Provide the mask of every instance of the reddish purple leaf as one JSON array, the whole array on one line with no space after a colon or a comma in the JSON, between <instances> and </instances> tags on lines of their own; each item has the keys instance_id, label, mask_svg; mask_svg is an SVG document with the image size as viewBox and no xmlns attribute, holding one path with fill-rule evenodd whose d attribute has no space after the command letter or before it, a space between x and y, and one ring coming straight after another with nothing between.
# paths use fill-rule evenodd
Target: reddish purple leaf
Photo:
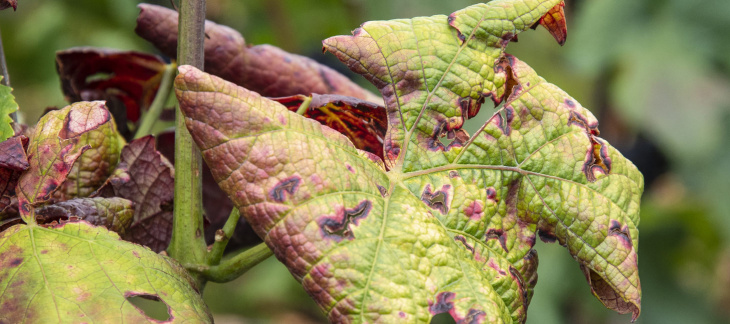
<instances>
[{"instance_id":1,"label":"reddish purple leaf","mask_svg":"<svg viewBox=\"0 0 730 324\"><path fill-rule=\"evenodd\" d=\"M248 46L240 33L226 26L206 21L205 62L205 71L257 92L264 96L275 97L288 96L301 94L324 93L338 94L376 102L383 102L380 97L360 87L343 75L309 58L289 53L270 45ZM176 57L178 26L178 15L176 11L159 6L144 4L139 4L141 11L137 21L136 33L150 42L166 55Z\"/></svg>"},{"instance_id":2,"label":"reddish purple leaf","mask_svg":"<svg viewBox=\"0 0 730 324\"><path fill-rule=\"evenodd\" d=\"M134 212L133 203L126 199L114 197L112 198L83 198L73 199L36 209L36 218L39 223L43 224L53 222L67 221L73 219L80 219L97 226L104 226L110 230L123 234L131 224Z\"/></svg>"},{"instance_id":3,"label":"reddish purple leaf","mask_svg":"<svg viewBox=\"0 0 730 324\"><path fill-rule=\"evenodd\" d=\"M120 161L112 175L94 196L109 197L119 197L130 200L135 203L135 211L131 227L123 236L126 240L145 245L157 252L165 250L170 240L172 224L172 208L174 181L174 173L172 164L155 149L155 140L151 135L131 142L122 149Z\"/></svg>"},{"instance_id":4,"label":"reddish purple leaf","mask_svg":"<svg viewBox=\"0 0 730 324\"><path fill-rule=\"evenodd\" d=\"M139 52L94 48L74 48L57 52L56 57L57 71L61 80L63 92L69 102L100 100L106 100L112 112L120 127L126 128L126 121L137 122L142 112L147 109L153 100L160 83L165 66L165 62L157 56Z\"/></svg>"}]
</instances>

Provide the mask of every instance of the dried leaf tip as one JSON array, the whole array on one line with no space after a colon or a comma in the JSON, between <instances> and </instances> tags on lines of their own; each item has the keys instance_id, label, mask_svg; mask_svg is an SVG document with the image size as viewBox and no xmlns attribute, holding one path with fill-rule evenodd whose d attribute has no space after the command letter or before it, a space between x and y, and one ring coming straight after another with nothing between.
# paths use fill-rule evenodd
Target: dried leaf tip
<instances>
[{"instance_id":1,"label":"dried leaf tip","mask_svg":"<svg viewBox=\"0 0 730 324\"><path fill-rule=\"evenodd\" d=\"M559 45L563 46L566 41L567 37L567 27L565 14L564 10L565 2L563 1L549 10L544 16L540 19L539 24L546 28L559 44Z\"/></svg>"}]
</instances>

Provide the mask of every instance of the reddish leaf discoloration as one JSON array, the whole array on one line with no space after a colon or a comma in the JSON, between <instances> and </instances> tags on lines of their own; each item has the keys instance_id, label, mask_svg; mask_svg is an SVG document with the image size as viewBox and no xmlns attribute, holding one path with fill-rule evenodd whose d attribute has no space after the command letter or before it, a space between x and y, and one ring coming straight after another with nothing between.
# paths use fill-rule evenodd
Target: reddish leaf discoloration
<instances>
[{"instance_id":1,"label":"reddish leaf discoloration","mask_svg":"<svg viewBox=\"0 0 730 324\"><path fill-rule=\"evenodd\" d=\"M12 7L14 11L17 9L17 0L0 0L0 10L4 10Z\"/></svg>"},{"instance_id":2,"label":"reddish leaf discoloration","mask_svg":"<svg viewBox=\"0 0 730 324\"><path fill-rule=\"evenodd\" d=\"M456 295L452 292L442 292L437 295L435 301L429 301L429 311L432 315L436 315L442 313L447 312L451 313L454 307L453 301Z\"/></svg>"},{"instance_id":3,"label":"reddish leaf discoloration","mask_svg":"<svg viewBox=\"0 0 730 324\"><path fill-rule=\"evenodd\" d=\"M28 138L22 135L12 137L0 143L0 169L7 169L13 171L23 171L29 168L28 160L25 149L28 143Z\"/></svg>"},{"instance_id":4,"label":"reddish leaf discoloration","mask_svg":"<svg viewBox=\"0 0 730 324\"><path fill-rule=\"evenodd\" d=\"M59 138L63 140L77 137L83 134L96 129L102 125L108 123L111 118L111 114L106 108L104 102L96 102L96 104L91 106L90 109L84 110L71 110L66 116L63 123L63 127L59 133Z\"/></svg>"},{"instance_id":5,"label":"reddish leaf discoloration","mask_svg":"<svg viewBox=\"0 0 730 324\"><path fill-rule=\"evenodd\" d=\"M474 221L477 221L481 219L484 215L484 209L482 203L478 201L472 201L464 210L465 215L470 219Z\"/></svg>"}]
</instances>

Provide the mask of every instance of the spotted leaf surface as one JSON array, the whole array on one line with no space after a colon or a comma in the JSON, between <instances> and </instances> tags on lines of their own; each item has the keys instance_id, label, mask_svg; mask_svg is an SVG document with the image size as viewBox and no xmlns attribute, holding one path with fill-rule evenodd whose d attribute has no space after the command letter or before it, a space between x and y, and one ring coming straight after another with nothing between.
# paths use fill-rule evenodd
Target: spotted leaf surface
<instances>
[{"instance_id":1,"label":"spotted leaf surface","mask_svg":"<svg viewBox=\"0 0 730 324\"><path fill-rule=\"evenodd\" d=\"M428 322L434 314L447 313L458 323L522 323L536 282L537 255L533 247L537 237L565 245L585 272L592 291L605 305L621 313L639 314L641 293L637 267L639 201L644 179L634 166L600 137L595 117L563 91L538 76L530 67L504 52L505 46L520 32L542 23L555 32L565 26L560 0L502 0L469 7L449 15L364 23L352 36L337 36L324 41L325 49L335 54L354 71L362 74L380 89L386 102L387 130L384 142L384 162L358 149L340 133L290 112L277 103L188 66L182 66L175 86L188 127L218 182L264 240L334 322ZM502 106L491 117L478 114L487 97ZM483 118L484 125L472 135L461 128L468 118ZM559 42L565 33L556 32Z\"/></svg>"},{"instance_id":2,"label":"spotted leaf surface","mask_svg":"<svg viewBox=\"0 0 730 324\"><path fill-rule=\"evenodd\" d=\"M207 323L213 321L207 309L184 269L172 260L138 245L121 240L117 234L102 227L96 227L84 222L73 222L45 228L37 225L18 225L0 233L0 297L0 322L7 323L73 323L77 322L110 323L160 323L145 316L144 312L128 301L128 297L141 296L158 299L168 306L169 322Z\"/></svg>"},{"instance_id":3,"label":"spotted leaf surface","mask_svg":"<svg viewBox=\"0 0 730 324\"><path fill-rule=\"evenodd\" d=\"M68 179L77 185L68 186L63 190L64 194L71 192L79 193L78 189L82 187L89 192L93 190L93 185L86 186L87 180L99 184L103 183L105 177L99 174L107 174L116 162L114 154L105 154L104 144L117 140L114 131L114 122L103 101L75 103L63 109L52 111L42 117L30 138L30 142L27 150L28 154L29 169L20 178L16 189L21 215L31 215L35 205L51 200L52 196ZM90 161L83 161L77 166L73 165L88 149Z\"/></svg>"}]
</instances>

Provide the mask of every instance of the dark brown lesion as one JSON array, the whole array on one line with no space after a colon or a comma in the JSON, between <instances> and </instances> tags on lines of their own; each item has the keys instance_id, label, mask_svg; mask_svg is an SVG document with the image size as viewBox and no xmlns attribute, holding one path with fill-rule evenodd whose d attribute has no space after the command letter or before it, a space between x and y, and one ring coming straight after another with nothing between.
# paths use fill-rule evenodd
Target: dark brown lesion
<instances>
[{"instance_id":1,"label":"dark brown lesion","mask_svg":"<svg viewBox=\"0 0 730 324\"><path fill-rule=\"evenodd\" d=\"M608 153L608 147L603 141L593 135L589 135L591 145L586 155L586 160L583 166L583 171L586 177L589 182L595 182L597 178L595 174L597 172L606 175L610 173L612 161Z\"/></svg>"},{"instance_id":2,"label":"dark brown lesion","mask_svg":"<svg viewBox=\"0 0 730 324\"><path fill-rule=\"evenodd\" d=\"M355 238L350 227L350 224L357 226L360 220L366 218L372 208L372 202L368 200L363 200L357 207L350 209L343 209L334 216L326 216L322 217L317 221L322 231L323 237L334 239L337 243L344 239L351 240Z\"/></svg>"},{"instance_id":3,"label":"dark brown lesion","mask_svg":"<svg viewBox=\"0 0 730 324\"><path fill-rule=\"evenodd\" d=\"M633 248L633 244L630 235L629 229L627 225L623 226L616 220L611 220L609 230L609 236L617 236L623 243L628 249Z\"/></svg>"},{"instance_id":4,"label":"dark brown lesion","mask_svg":"<svg viewBox=\"0 0 730 324\"><path fill-rule=\"evenodd\" d=\"M448 192L452 186L447 184L443 186L439 191L433 192L429 183L425 188L422 194L421 199L427 205L431 208L439 211L444 215L448 213L449 209L449 194Z\"/></svg>"},{"instance_id":5,"label":"dark brown lesion","mask_svg":"<svg viewBox=\"0 0 730 324\"><path fill-rule=\"evenodd\" d=\"M506 245L506 233L501 229L489 229L485 235L485 241L490 241L488 240L496 239L500 244L500 245L505 252L509 252L509 251Z\"/></svg>"},{"instance_id":6,"label":"dark brown lesion","mask_svg":"<svg viewBox=\"0 0 730 324\"><path fill-rule=\"evenodd\" d=\"M285 192L290 196L294 195L300 185L301 179L299 176L292 176L281 181L270 190L269 195L271 199L277 202L284 202L286 198Z\"/></svg>"}]
</instances>

